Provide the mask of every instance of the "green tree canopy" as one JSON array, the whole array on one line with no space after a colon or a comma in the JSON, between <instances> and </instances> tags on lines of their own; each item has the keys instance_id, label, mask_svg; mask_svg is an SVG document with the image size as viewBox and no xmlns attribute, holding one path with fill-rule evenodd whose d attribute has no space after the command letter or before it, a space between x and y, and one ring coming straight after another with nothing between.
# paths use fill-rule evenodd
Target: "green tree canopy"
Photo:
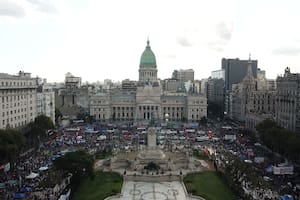
<instances>
[{"instance_id":1,"label":"green tree canopy","mask_svg":"<svg viewBox=\"0 0 300 200\"><path fill-rule=\"evenodd\" d=\"M267 119L262 122L258 124L256 128L258 132L260 138L265 145L273 151L277 152L281 154L294 161L299 163L300 157L300 140L299 135L293 132L286 129L284 129L278 126L275 121L268 119Z\"/></svg>"},{"instance_id":2,"label":"green tree canopy","mask_svg":"<svg viewBox=\"0 0 300 200\"><path fill-rule=\"evenodd\" d=\"M54 127L54 125L51 119L48 117L44 115L40 115L35 118L34 122L30 122L27 126L27 129L25 134L31 146L35 146L36 145L47 136L47 130L55 128Z\"/></svg>"},{"instance_id":3,"label":"green tree canopy","mask_svg":"<svg viewBox=\"0 0 300 200\"><path fill-rule=\"evenodd\" d=\"M257 131L262 132L268 130L270 130L272 128L279 128L279 127L275 121L271 119L267 119L265 120L256 126Z\"/></svg>"},{"instance_id":4,"label":"green tree canopy","mask_svg":"<svg viewBox=\"0 0 300 200\"><path fill-rule=\"evenodd\" d=\"M54 127L54 125L51 119L48 117L44 115L40 115L36 117L34 121L34 123L40 127L41 129L47 131L45 130L53 129Z\"/></svg>"},{"instance_id":5,"label":"green tree canopy","mask_svg":"<svg viewBox=\"0 0 300 200\"><path fill-rule=\"evenodd\" d=\"M19 131L11 129L3 130L0 129L0 158L1 162L3 162L12 161L14 158L23 147L24 147L25 143L25 139L24 137Z\"/></svg>"},{"instance_id":6,"label":"green tree canopy","mask_svg":"<svg viewBox=\"0 0 300 200\"><path fill-rule=\"evenodd\" d=\"M60 118L63 116L61 112L58 108L55 108L55 121L57 122L59 119Z\"/></svg>"},{"instance_id":7,"label":"green tree canopy","mask_svg":"<svg viewBox=\"0 0 300 200\"><path fill-rule=\"evenodd\" d=\"M61 170L66 173L71 173L73 176L74 180L79 181L83 178L88 177L93 177L93 170L94 160L92 156L84 151L80 150L82 151L70 152L66 153L65 155L61 157L56 159L54 162L54 167L59 170Z\"/></svg>"}]
</instances>

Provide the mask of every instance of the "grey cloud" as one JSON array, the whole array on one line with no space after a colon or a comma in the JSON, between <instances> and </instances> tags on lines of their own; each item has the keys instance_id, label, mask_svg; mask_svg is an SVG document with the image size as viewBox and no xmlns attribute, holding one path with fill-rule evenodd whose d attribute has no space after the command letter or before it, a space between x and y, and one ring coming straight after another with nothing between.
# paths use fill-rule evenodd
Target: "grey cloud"
<instances>
[{"instance_id":1,"label":"grey cloud","mask_svg":"<svg viewBox=\"0 0 300 200\"><path fill-rule=\"evenodd\" d=\"M215 51L220 52L224 50L224 48L227 44L230 39L231 39L233 30L232 25L227 22L223 21L222 21L216 25L216 36L215 41L209 42L207 44L209 48Z\"/></svg>"},{"instance_id":2,"label":"grey cloud","mask_svg":"<svg viewBox=\"0 0 300 200\"><path fill-rule=\"evenodd\" d=\"M233 30L232 25L229 24L223 21L218 24L217 23L216 30L217 36L221 38L222 40L229 41L231 38Z\"/></svg>"},{"instance_id":3,"label":"grey cloud","mask_svg":"<svg viewBox=\"0 0 300 200\"><path fill-rule=\"evenodd\" d=\"M188 41L188 39L187 38L180 36L178 37L177 38L177 43L181 45L181 46L188 47L193 45Z\"/></svg>"},{"instance_id":4,"label":"grey cloud","mask_svg":"<svg viewBox=\"0 0 300 200\"><path fill-rule=\"evenodd\" d=\"M5 1L0 1L0 16L4 16L17 17L21 17L25 16L25 10L20 6L11 2Z\"/></svg>"},{"instance_id":5,"label":"grey cloud","mask_svg":"<svg viewBox=\"0 0 300 200\"><path fill-rule=\"evenodd\" d=\"M281 48L274 49L272 53L274 55L282 55L293 56L297 56L300 52L300 48L296 47L279 47Z\"/></svg>"},{"instance_id":6,"label":"grey cloud","mask_svg":"<svg viewBox=\"0 0 300 200\"><path fill-rule=\"evenodd\" d=\"M56 13L58 12L55 6L48 1L46 0L25 0L28 2L32 4L35 8L37 10L41 12L52 13Z\"/></svg>"}]
</instances>

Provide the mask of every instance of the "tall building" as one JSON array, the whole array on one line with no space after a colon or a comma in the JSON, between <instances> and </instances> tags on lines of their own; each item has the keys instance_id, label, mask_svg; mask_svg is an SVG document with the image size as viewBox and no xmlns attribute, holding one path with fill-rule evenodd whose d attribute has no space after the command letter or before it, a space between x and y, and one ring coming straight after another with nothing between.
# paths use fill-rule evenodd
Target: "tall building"
<instances>
[{"instance_id":1,"label":"tall building","mask_svg":"<svg viewBox=\"0 0 300 200\"><path fill-rule=\"evenodd\" d=\"M254 131L256 130L256 126L264 120L266 119L270 119L274 120L275 118L275 111L276 105L275 101L276 97L276 91L271 89L270 90L266 89L259 89L261 90L251 91L248 106L248 112L246 113L245 120L245 126L246 128Z\"/></svg>"},{"instance_id":2,"label":"tall building","mask_svg":"<svg viewBox=\"0 0 300 200\"><path fill-rule=\"evenodd\" d=\"M211 78L214 79L221 79L225 80L225 70L223 69L219 70L216 70L211 72Z\"/></svg>"},{"instance_id":3,"label":"tall building","mask_svg":"<svg viewBox=\"0 0 300 200\"><path fill-rule=\"evenodd\" d=\"M187 69L185 70L181 69L179 70L174 70L172 76L173 79L176 79L180 81L181 82L185 82L192 81L190 82L194 81L194 70L192 69Z\"/></svg>"},{"instance_id":4,"label":"tall building","mask_svg":"<svg viewBox=\"0 0 300 200\"><path fill-rule=\"evenodd\" d=\"M128 80L130 79L126 79L122 81L121 86L122 90L125 90L132 91L136 90L137 86L137 82L136 81Z\"/></svg>"},{"instance_id":5,"label":"tall building","mask_svg":"<svg viewBox=\"0 0 300 200\"><path fill-rule=\"evenodd\" d=\"M256 90L257 88L257 81L253 74L252 68L253 70L252 64L253 64L251 59L249 56L249 60L247 62L247 72L245 76L241 82L237 84L233 84L231 90L229 94L229 117L235 120L237 120L243 122L245 121L246 114L249 112L249 100L252 92Z\"/></svg>"},{"instance_id":6,"label":"tall building","mask_svg":"<svg viewBox=\"0 0 300 200\"><path fill-rule=\"evenodd\" d=\"M211 110L211 113L216 114L220 116L223 116L224 110L224 104L225 88L224 90L225 81L224 83L225 77L225 71L223 70L216 70L211 72L211 76L208 80L207 85L207 97L209 106Z\"/></svg>"},{"instance_id":7,"label":"tall building","mask_svg":"<svg viewBox=\"0 0 300 200\"><path fill-rule=\"evenodd\" d=\"M163 85L163 90L172 92L176 92L182 90L184 88L183 84L181 84L179 80L171 78L172 79L165 79L161 81L162 87Z\"/></svg>"},{"instance_id":8,"label":"tall building","mask_svg":"<svg viewBox=\"0 0 300 200\"><path fill-rule=\"evenodd\" d=\"M287 67L283 76L277 77L277 88L276 97L277 95L276 104L276 120L279 125L287 129L300 133L300 73L291 73L289 68Z\"/></svg>"},{"instance_id":9,"label":"tall building","mask_svg":"<svg viewBox=\"0 0 300 200\"><path fill-rule=\"evenodd\" d=\"M208 79L207 92L207 96L208 104L215 107L216 105L219 113L224 113L224 79L216 78L210 78Z\"/></svg>"},{"instance_id":10,"label":"tall building","mask_svg":"<svg viewBox=\"0 0 300 200\"><path fill-rule=\"evenodd\" d=\"M73 76L69 71L65 76L65 86L67 90L67 91L71 92L75 91L79 88L81 87L81 77L77 77Z\"/></svg>"},{"instance_id":11,"label":"tall building","mask_svg":"<svg viewBox=\"0 0 300 200\"><path fill-rule=\"evenodd\" d=\"M37 90L36 78L31 78L31 74L21 71L16 75L12 75L0 73L0 95L1 101L0 109L1 107L0 122L0 129L11 128L18 128L26 125L34 120L37 114L36 107Z\"/></svg>"},{"instance_id":12,"label":"tall building","mask_svg":"<svg viewBox=\"0 0 300 200\"><path fill-rule=\"evenodd\" d=\"M187 92L193 89L194 77L194 70L192 69L187 69L185 70L182 69L178 70L174 70L172 74L172 78L171 79L167 79L162 82L164 89L168 90L169 91L187 91Z\"/></svg>"},{"instance_id":13,"label":"tall building","mask_svg":"<svg viewBox=\"0 0 300 200\"><path fill-rule=\"evenodd\" d=\"M146 48L142 54L140 59L139 76L139 80L137 84L136 90L127 90L127 91L117 88L99 93L91 97L90 108L90 115L95 117L95 119L105 121L109 120L140 121L147 121L154 119L159 121L164 120L166 115L171 120L180 120L197 121L206 116L207 114L207 99L202 95L185 92L172 91L164 90L160 82L157 77L157 68L155 56L151 49L149 40L148 39Z\"/></svg>"},{"instance_id":14,"label":"tall building","mask_svg":"<svg viewBox=\"0 0 300 200\"><path fill-rule=\"evenodd\" d=\"M200 93L204 95L206 97L207 97L208 87L208 79L201 79Z\"/></svg>"},{"instance_id":15,"label":"tall building","mask_svg":"<svg viewBox=\"0 0 300 200\"><path fill-rule=\"evenodd\" d=\"M224 70L224 75L225 87L224 85L225 93L225 97L224 102L225 106L224 106L226 114L227 113L229 113L229 105L230 101L229 97L230 97L229 93L231 92L233 84L237 84L241 82L246 77L248 69L248 62L250 59L252 63L252 74L254 78L257 78L257 60L251 60L251 59L249 55L249 60L241 60L237 58L235 59L227 59L223 58L222 61L222 70Z\"/></svg>"},{"instance_id":16,"label":"tall building","mask_svg":"<svg viewBox=\"0 0 300 200\"><path fill-rule=\"evenodd\" d=\"M222 70L224 70L225 78L225 88L226 90L230 90L232 86L232 84L236 84L241 82L247 74L248 68L248 61L250 60L241 60L237 58L235 59L227 59L223 58L222 61ZM254 78L258 77L257 76L257 60L251 60L252 64L252 73Z\"/></svg>"},{"instance_id":17,"label":"tall building","mask_svg":"<svg viewBox=\"0 0 300 200\"><path fill-rule=\"evenodd\" d=\"M45 80L42 83L38 84L37 93L37 115L44 115L48 117L52 120L53 124L55 124L55 93L50 85L49 86Z\"/></svg>"},{"instance_id":18,"label":"tall building","mask_svg":"<svg viewBox=\"0 0 300 200\"><path fill-rule=\"evenodd\" d=\"M92 94L88 85L81 85L81 77L76 77L69 73L67 73L65 77L65 83L63 87L56 90L55 93L55 107L59 109L62 114L63 115L68 116L72 118L76 118L78 114L88 114L89 112L89 105L90 99L89 99Z\"/></svg>"}]
</instances>

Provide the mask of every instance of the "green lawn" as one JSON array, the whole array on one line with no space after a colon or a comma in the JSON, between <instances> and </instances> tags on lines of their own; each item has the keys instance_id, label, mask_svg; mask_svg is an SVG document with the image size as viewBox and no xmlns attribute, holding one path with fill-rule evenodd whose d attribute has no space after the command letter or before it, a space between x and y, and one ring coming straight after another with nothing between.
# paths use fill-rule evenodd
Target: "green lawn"
<instances>
[{"instance_id":1,"label":"green lawn","mask_svg":"<svg viewBox=\"0 0 300 200\"><path fill-rule=\"evenodd\" d=\"M198 196L204 197L207 200L232 200L235 198L234 197L228 186L225 183L221 177L214 171L209 171L205 172L197 173L187 175L184 179L184 183L188 192Z\"/></svg>"},{"instance_id":2,"label":"green lawn","mask_svg":"<svg viewBox=\"0 0 300 200\"><path fill-rule=\"evenodd\" d=\"M121 192L122 185L123 181L122 177L117 173L111 172L95 172L95 179L93 180L88 179L83 182L74 195L74 200L102 200L109 196L114 195Z\"/></svg>"}]
</instances>

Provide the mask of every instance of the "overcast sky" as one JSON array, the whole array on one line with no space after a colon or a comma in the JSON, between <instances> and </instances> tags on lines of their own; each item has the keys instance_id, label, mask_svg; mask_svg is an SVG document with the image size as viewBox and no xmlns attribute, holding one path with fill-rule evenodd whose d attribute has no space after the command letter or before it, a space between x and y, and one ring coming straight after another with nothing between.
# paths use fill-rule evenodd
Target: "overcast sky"
<instances>
[{"instance_id":1,"label":"overcast sky","mask_svg":"<svg viewBox=\"0 0 300 200\"><path fill-rule=\"evenodd\" d=\"M14 74L21 70L43 78L47 78L49 82L57 82L64 81L65 73L70 72L76 76L81 76L83 82L109 79L120 81L127 78L137 80L140 57L146 46L147 36L150 40L150 45L156 56L158 71L158 75L161 79L169 78L175 69L195 69L195 78L200 79L210 77L211 71L221 69L221 58L234 58L247 59L250 52L252 59L258 60L258 67L266 71L267 78L274 78L283 73L286 66L290 67L292 72L300 72L300 0L166 0L0 0L0 72Z\"/></svg>"}]
</instances>

